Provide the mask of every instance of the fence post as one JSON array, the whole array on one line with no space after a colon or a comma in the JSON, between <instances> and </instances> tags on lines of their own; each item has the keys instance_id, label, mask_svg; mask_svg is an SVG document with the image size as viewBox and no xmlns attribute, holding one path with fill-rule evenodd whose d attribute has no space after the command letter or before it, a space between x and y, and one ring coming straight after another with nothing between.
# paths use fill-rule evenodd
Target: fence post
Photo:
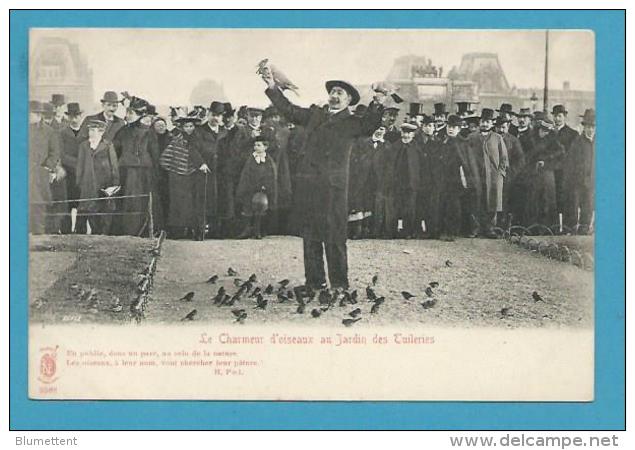
<instances>
[{"instance_id":1,"label":"fence post","mask_svg":"<svg viewBox=\"0 0 635 450\"><path fill-rule=\"evenodd\" d=\"M154 235L154 231L153 212L153 196L151 191L149 194L148 208L149 216L149 236L151 239Z\"/></svg>"}]
</instances>

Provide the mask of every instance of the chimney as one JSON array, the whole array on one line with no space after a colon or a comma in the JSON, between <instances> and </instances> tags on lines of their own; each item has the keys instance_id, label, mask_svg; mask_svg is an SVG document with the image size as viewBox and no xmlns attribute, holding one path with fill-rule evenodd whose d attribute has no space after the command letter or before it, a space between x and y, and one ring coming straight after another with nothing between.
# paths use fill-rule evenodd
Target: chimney
<instances>
[{"instance_id":1,"label":"chimney","mask_svg":"<svg viewBox=\"0 0 635 450\"><path fill-rule=\"evenodd\" d=\"M564 81L563 84L563 90L565 91L569 91L570 89L570 82L568 81Z\"/></svg>"}]
</instances>

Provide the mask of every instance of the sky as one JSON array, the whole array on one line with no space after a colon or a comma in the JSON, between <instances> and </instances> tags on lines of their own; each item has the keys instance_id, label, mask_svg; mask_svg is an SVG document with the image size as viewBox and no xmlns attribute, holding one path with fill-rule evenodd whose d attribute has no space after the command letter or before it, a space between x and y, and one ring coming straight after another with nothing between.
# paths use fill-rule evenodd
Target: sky
<instances>
[{"instance_id":1,"label":"sky","mask_svg":"<svg viewBox=\"0 0 635 450\"><path fill-rule=\"evenodd\" d=\"M160 105L187 105L192 90L201 79L212 79L222 84L231 103L265 106L269 103L264 93L264 83L255 72L258 61L267 58L287 75L300 89L300 98L288 93L295 103L305 106L325 99L324 81L333 78L344 79L356 84L366 84L385 79L397 57L410 54L431 58L434 65L443 66L445 74L454 66L459 66L463 54L471 52L496 52L510 84L522 88L543 87L545 32L533 30L385 30L265 29L101 29L31 29L31 43L32 47L42 35L63 37L77 44L93 71L96 101L105 90L126 91ZM594 37L591 31L552 31L550 35L550 88L561 89L564 81L569 81L572 89L595 90L595 56Z\"/></svg>"}]
</instances>

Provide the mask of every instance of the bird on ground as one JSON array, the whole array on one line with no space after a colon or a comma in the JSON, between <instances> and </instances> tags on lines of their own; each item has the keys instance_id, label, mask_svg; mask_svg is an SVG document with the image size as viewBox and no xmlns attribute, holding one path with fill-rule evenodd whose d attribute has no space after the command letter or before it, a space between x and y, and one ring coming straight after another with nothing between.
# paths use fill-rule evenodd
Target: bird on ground
<instances>
[{"instance_id":1,"label":"bird on ground","mask_svg":"<svg viewBox=\"0 0 635 450\"><path fill-rule=\"evenodd\" d=\"M239 317L246 312L245 309L232 309L231 311L234 316L238 318Z\"/></svg>"},{"instance_id":2,"label":"bird on ground","mask_svg":"<svg viewBox=\"0 0 635 450\"><path fill-rule=\"evenodd\" d=\"M197 313L197 311L198 310L194 309L181 319L181 321L193 321Z\"/></svg>"},{"instance_id":3,"label":"bird on ground","mask_svg":"<svg viewBox=\"0 0 635 450\"><path fill-rule=\"evenodd\" d=\"M366 289L366 293L367 297L370 301L374 301L377 297L373 289L369 286Z\"/></svg>"},{"instance_id":4,"label":"bird on ground","mask_svg":"<svg viewBox=\"0 0 635 450\"><path fill-rule=\"evenodd\" d=\"M268 302L268 300L264 298L261 294L257 294L259 295L256 298L256 305L255 309L266 309Z\"/></svg>"},{"instance_id":5,"label":"bird on ground","mask_svg":"<svg viewBox=\"0 0 635 450\"><path fill-rule=\"evenodd\" d=\"M234 278L233 282L234 286L238 287L242 285L243 282L244 281L239 278Z\"/></svg>"},{"instance_id":6,"label":"bird on ground","mask_svg":"<svg viewBox=\"0 0 635 450\"><path fill-rule=\"evenodd\" d=\"M224 295L218 306L232 306L233 304L232 300L230 299L234 298L228 294L224 294Z\"/></svg>"},{"instance_id":7,"label":"bird on ground","mask_svg":"<svg viewBox=\"0 0 635 450\"><path fill-rule=\"evenodd\" d=\"M445 261L446 268L447 267L451 267L452 265L452 263L449 259Z\"/></svg>"},{"instance_id":8,"label":"bird on ground","mask_svg":"<svg viewBox=\"0 0 635 450\"><path fill-rule=\"evenodd\" d=\"M402 291L401 294L404 299L409 300L412 298L416 297L416 296L412 294L407 291Z\"/></svg>"},{"instance_id":9,"label":"bird on ground","mask_svg":"<svg viewBox=\"0 0 635 450\"><path fill-rule=\"evenodd\" d=\"M374 303L372 307L371 308L370 313L373 314L377 313L379 310L379 306L380 308L381 303Z\"/></svg>"},{"instance_id":10,"label":"bird on ground","mask_svg":"<svg viewBox=\"0 0 635 450\"><path fill-rule=\"evenodd\" d=\"M343 294L342 298L340 300L339 306L342 307L346 306L347 304L351 303L351 295L346 291L344 291Z\"/></svg>"},{"instance_id":11,"label":"bird on ground","mask_svg":"<svg viewBox=\"0 0 635 450\"><path fill-rule=\"evenodd\" d=\"M178 300L183 301L188 301L188 302L192 301L195 295L195 292L191 291L190 291L181 298Z\"/></svg>"},{"instance_id":12,"label":"bird on ground","mask_svg":"<svg viewBox=\"0 0 635 450\"><path fill-rule=\"evenodd\" d=\"M251 283L255 283L257 281L257 277L255 273L253 275L252 273L248 279L249 282Z\"/></svg>"},{"instance_id":13,"label":"bird on ground","mask_svg":"<svg viewBox=\"0 0 635 450\"><path fill-rule=\"evenodd\" d=\"M383 296L375 299L374 304L376 305L380 305L384 303L385 301L385 297Z\"/></svg>"},{"instance_id":14,"label":"bird on ground","mask_svg":"<svg viewBox=\"0 0 635 450\"><path fill-rule=\"evenodd\" d=\"M331 300L331 296L329 292L324 289L319 292L318 301L320 305L327 305L329 304Z\"/></svg>"},{"instance_id":15,"label":"bird on ground","mask_svg":"<svg viewBox=\"0 0 635 450\"><path fill-rule=\"evenodd\" d=\"M238 272L232 268L230 266L227 271L227 275L230 276L237 276L238 274Z\"/></svg>"},{"instance_id":16,"label":"bird on ground","mask_svg":"<svg viewBox=\"0 0 635 450\"><path fill-rule=\"evenodd\" d=\"M261 294L261 289L260 287L256 287L252 292L249 297L251 298L256 297L256 296Z\"/></svg>"},{"instance_id":17,"label":"bird on ground","mask_svg":"<svg viewBox=\"0 0 635 450\"><path fill-rule=\"evenodd\" d=\"M288 279L284 279L278 282L278 283L281 287L286 288L286 287L290 282L290 280Z\"/></svg>"},{"instance_id":18,"label":"bird on ground","mask_svg":"<svg viewBox=\"0 0 635 450\"><path fill-rule=\"evenodd\" d=\"M360 308L357 308L352 311L348 313L348 315L354 318L360 315L362 311L361 310Z\"/></svg>"},{"instance_id":19,"label":"bird on ground","mask_svg":"<svg viewBox=\"0 0 635 450\"><path fill-rule=\"evenodd\" d=\"M352 304L356 304L358 299L358 292L359 291L355 290L351 293L350 298L350 303Z\"/></svg>"},{"instance_id":20,"label":"bird on ground","mask_svg":"<svg viewBox=\"0 0 635 450\"><path fill-rule=\"evenodd\" d=\"M423 308L424 309L429 309L435 306L437 302L437 300L435 299L429 299L431 300L427 300L421 303L421 305Z\"/></svg>"},{"instance_id":21,"label":"bird on ground","mask_svg":"<svg viewBox=\"0 0 635 450\"><path fill-rule=\"evenodd\" d=\"M361 317L357 317L359 318L348 319L350 318L344 319L342 320L342 324L346 326L346 327L350 327L351 326L358 321L361 320Z\"/></svg>"},{"instance_id":22,"label":"bird on ground","mask_svg":"<svg viewBox=\"0 0 635 450\"><path fill-rule=\"evenodd\" d=\"M229 301L228 301L224 304L228 306L233 306L236 301L240 300L240 295L238 294L234 294Z\"/></svg>"},{"instance_id":23,"label":"bird on ground","mask_svg":"<svg viewBox=\"0 0 635 450\"><path fill-rule=\"evenodd\" d=\"M290 299L294 299L295 295L293 290L289 290L286 292L286 296Z\"/></svg>"},{"instance_id":24,"label":"bird on ground","mask_svg":"<svg viewBox=\"0 0 635 450\"><path fill-rule=\"evenodd\" d=\"M287 296L286 295L282 293L278 293L277 295L277 299L278 299L280 303L284 303L289 300Z\"/></svg>"},{"instance_id":25,"label":"bird on ground","mask_svg":"<svg viewBox=\"0 0 635 450\"><path fill-rule=\"evenodd\" d=\"M374 275L372 278L372 284L374 287L377 283L378 279L378 275Z\"/></svg>"},{"instance_id":26,"label":"bird on ground","mask_svg":"<svg viewBox=\"0 0 635 450\"><path fill-rule=\"evenodd\" d=\"M294 83L290 81L288 77L282 72L277 67L270 63L268 58L265 58L258 63L257 70L256 74L263 75L270 75L272 78L276 86L277 86L282 90L290 90L299 96L298 89L299 89Z\"/></svg>"},{"instance_id":27,"label":"bird on ground","mask_svg":"<svg viewBox=\"0 0 635 450\"><path fill-rule=\"evenodd\" d=\"M249 292L253 286L252 282L246 281L239 287L245 291L243 292Z\"/></svg>"},{"instance_id":28,"label":"bird on ground","mask_svg":"<svg viewBox=\"0 0 635 450\"><path fill-rule=\"evenodd\" d=\"M532 297L534 301L535 302L544 302L544 299L539 295L537 291L535 291L532 293Z\"/></svg>"},{"instance_id":29,"label":"bird on ground","mask_svg":"<svg viewBox=\"0 0 635 450\"><path fill-rule=\"evenodd\" d=\"M218 289L217 294L217 295L222 296L226 294L226 291L224 287L222 286Z\"/></svg>"},{"instance_id":30,"label":"bird on ground","mask_svg":"<svg viewBox=\"0 0 635 450\"><path fill-rule=\"evenodd\" d=\"M219 277L217 276L219 275L212 275L212 276L208 278L207 283L214 284L215 284Z\"/></svg>"},{"instance_id":31,"label":"bird on ground","mask_svg":"<svg viewBox=\"0 0 635 450\"><path fill-rule=\"evenodd\" d=\"M511 308L509 307L505 307L500 310L501 317L507 317L512 315L511 312Z\"/></svg>"},{"instance_id":32,"label":"bird on ground","mask_svg":"<svg viewBox=\"0 0 635 450\"><path fill-rule=\"evenodd\" d=\"M321 311L320 309L315 308L311 311L311 315L313 318L317 318L320 317L322 312Z\"/></svg>"},{"instance_id":33,"label":"bird on ground","mask_svg":"<svg viewBox=\"0 0 635 450\"><path fill-rule=\"evenodd\" d=\"M428 286L425 290L425 294L429 297L432 297L434 294L432 287Z\"/></svg>"},{"instance_id":34,"label":"bird on ground","mask_svg":"<svg viewBox=\"0 0 635 450\"><path fill-rule=\"evenodd\" d=\"M271 295L273 293L274 289L273 285L269 284L268 284L266 288L264 290L264 294L269 295Z\"/></svg>"},{"instance_id":35,"label":"bird on ground","mask_svg":"<svg viewBox=\"0 0 635 450\"><path fill-rule=\"evenodd\" d=\"M302 303L303 304L299 304L296 310L296 313L299 314L304 314L306 306L306 305Z\"/></svg>"},{"instance_id":36,"label":"bird on ground","mask_svg":"<svg viewBox=\"0 0 635 450\"><path fill-rule=\"evenodd\" d=\"M429 286L433 288L437 288L439 285L439 283L435 281L433 281L429 283Z\"/></svg>"}]
</instances>

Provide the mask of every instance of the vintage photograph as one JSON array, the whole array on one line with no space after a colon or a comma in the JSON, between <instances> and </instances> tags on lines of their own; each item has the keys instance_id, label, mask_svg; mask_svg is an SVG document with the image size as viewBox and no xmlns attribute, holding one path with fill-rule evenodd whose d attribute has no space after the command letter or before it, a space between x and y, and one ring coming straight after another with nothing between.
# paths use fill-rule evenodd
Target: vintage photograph
<instances>
[{"instance_id":1,"label":"vintage photograph","mask_svg":"<svg viewBox=\"0 0 635 450\"><path fill-rule=\"evenodd\" d=\"M180 336L198 327L193 341L201 344L263 344L246 338L250 325L298 341L307 333L331 332L334 346L373 343L386 328L390 344L433 345L443 355L443 335L427 332L440 329L472 341L481 331L504 344L516 340L527 352L533 341L577 357L583 389L562 395L567 399L592 400L594 289L595 42L593 32L579 30L200 29L31 28L29 38L29 312L32 364L40 378L53 380L65 359L56 355L67 332L76 344L85 338L118 343L117 337L148 331L126 343ZM513 386L500 397L483 388L464 395L470 399L517 399L526 395ZM363 394L361 390L353 398L409 398L407 392ZM557 393L528 388L528 399L560 399ZM486 365L500 357L491 345L478 362ZM89 385L79 398L103 396ZM350 398L318 389L320 398ZM291 391L264 397L299 398ZM450 389L444 398L463 398ZM541 368L545 361L526 356Z\"/></svg>"}]
</instances>

